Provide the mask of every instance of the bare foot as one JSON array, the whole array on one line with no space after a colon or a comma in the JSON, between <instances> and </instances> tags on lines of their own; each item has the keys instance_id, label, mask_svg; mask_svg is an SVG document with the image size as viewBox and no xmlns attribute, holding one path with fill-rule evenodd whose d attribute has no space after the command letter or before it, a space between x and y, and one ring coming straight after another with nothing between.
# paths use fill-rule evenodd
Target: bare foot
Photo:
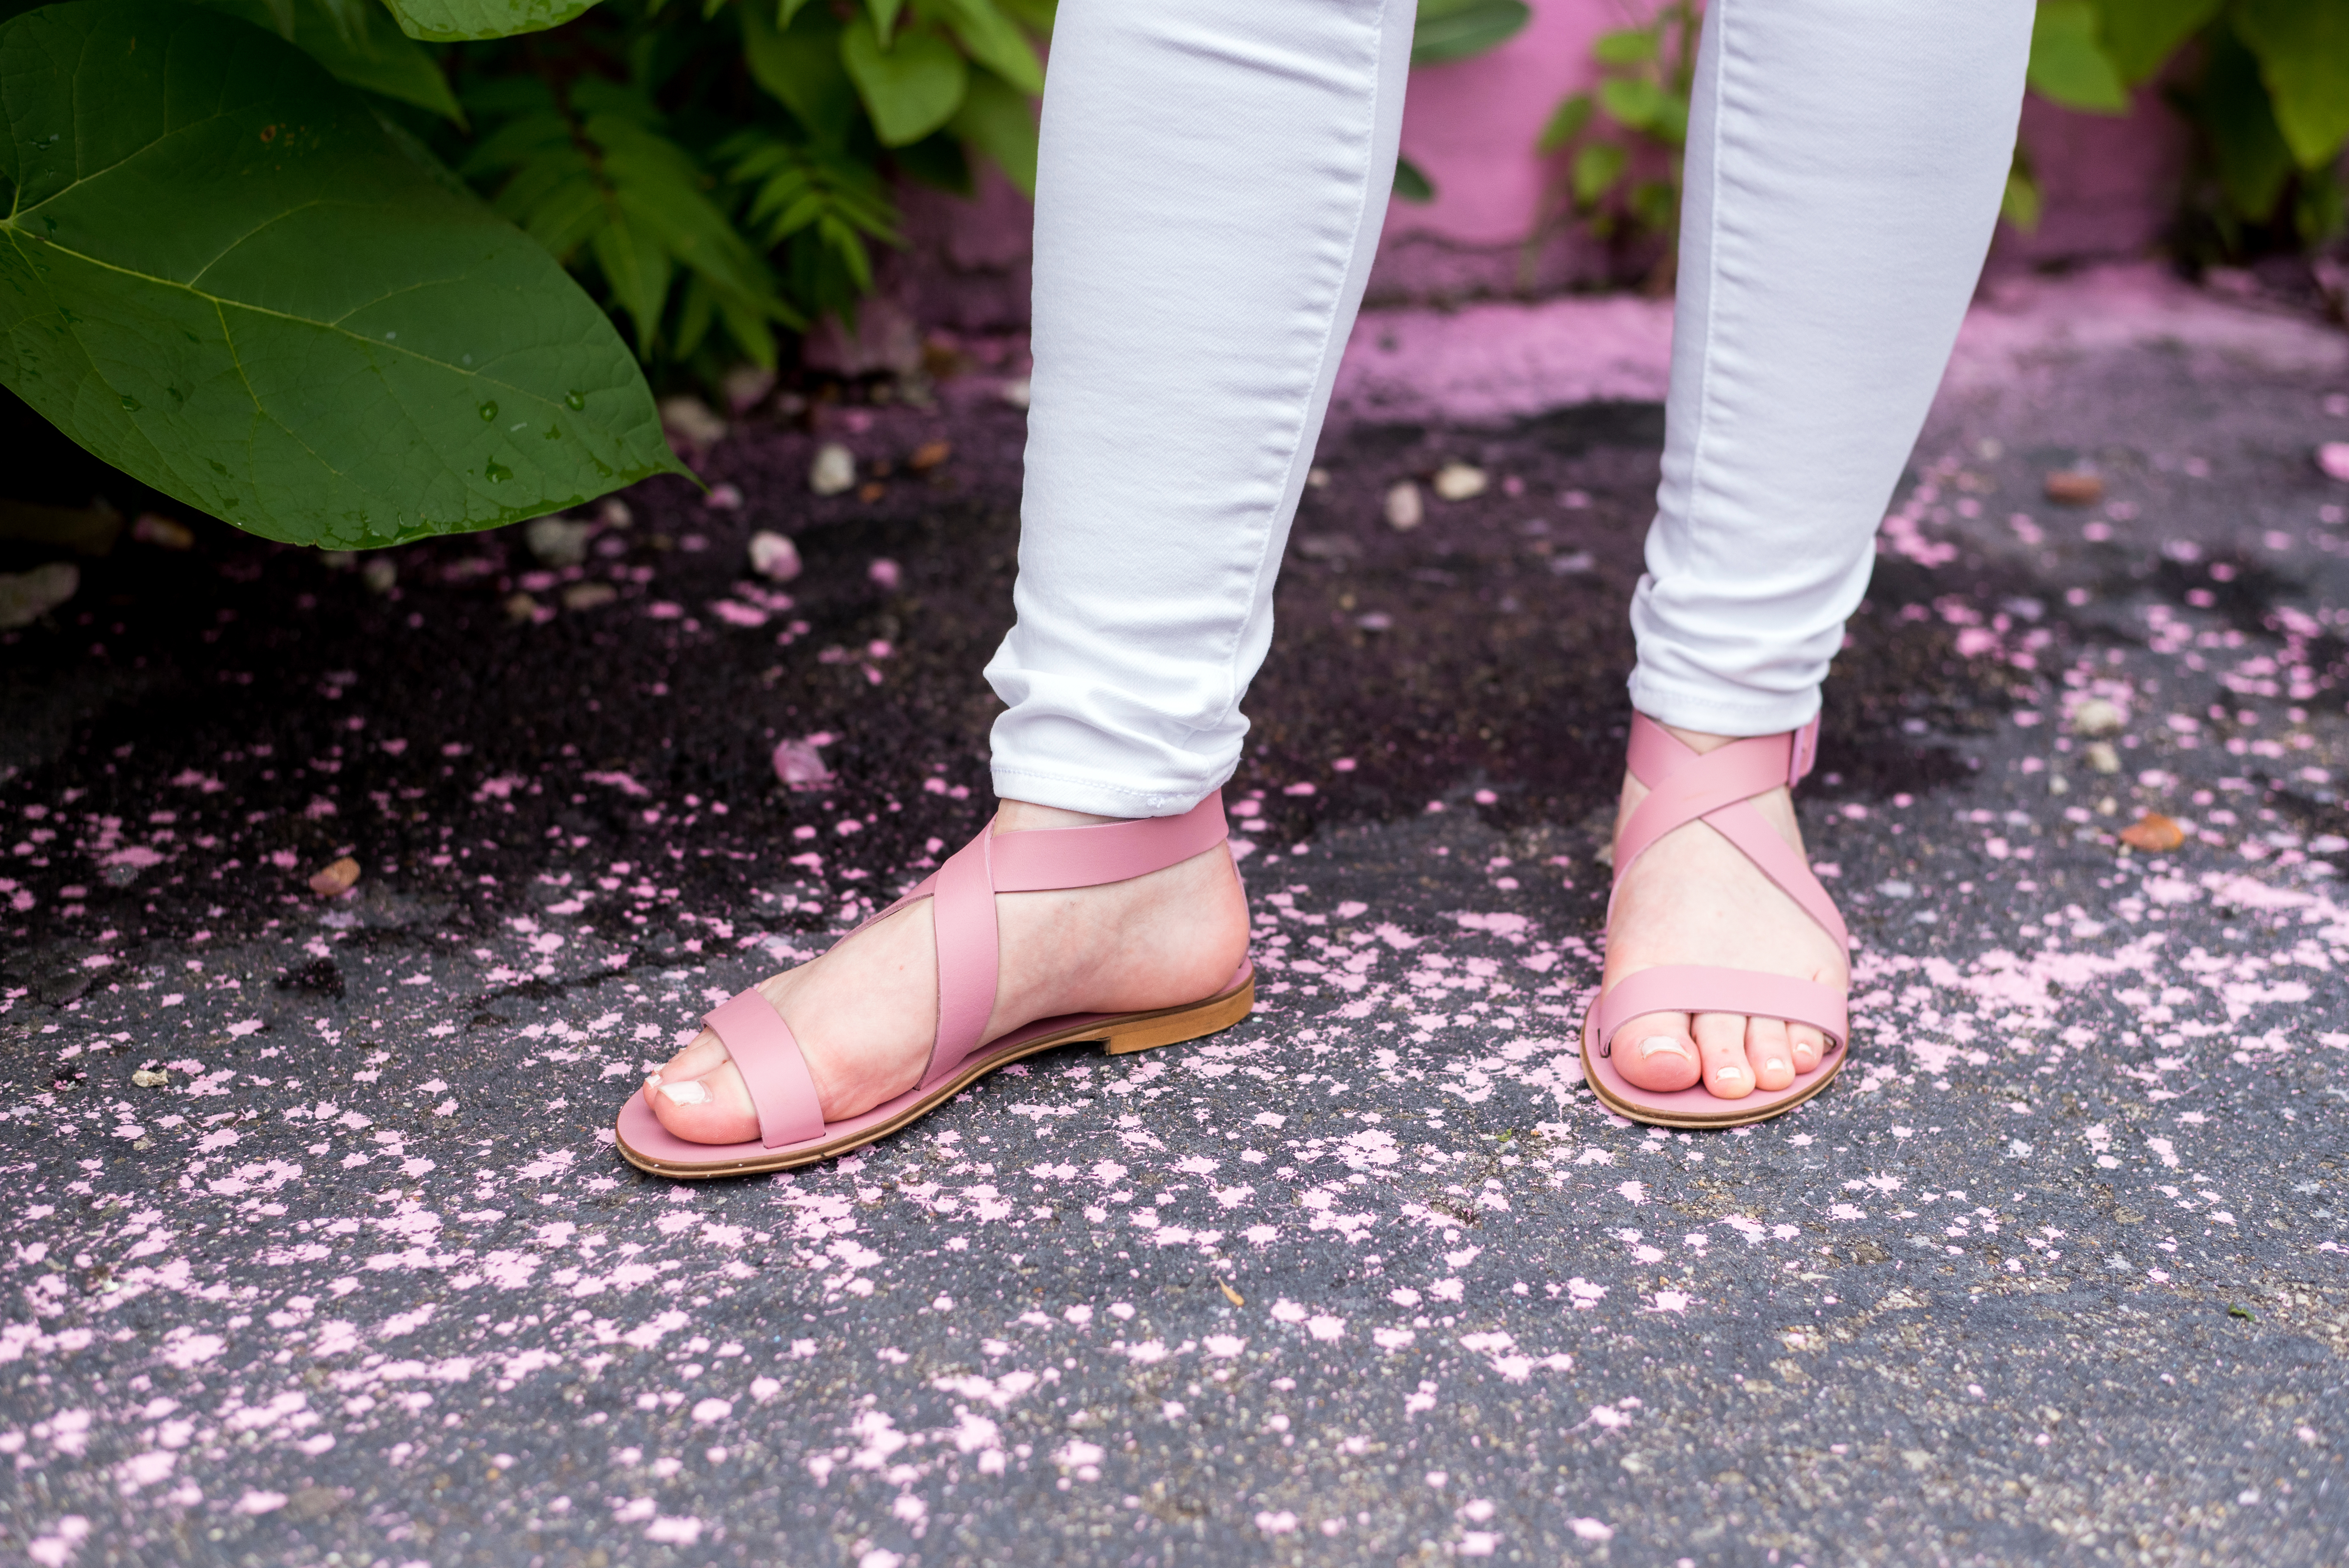
<instances>
[{"instance_id":1,"label":"bare foot","mask_svg":"<svg viewBox=\"0 0 2349 1568\"><path fill-rule=\"evenodd\" d=\"M1609 930L1604 986L1639 970L1672 964L1711 965L1803 977L1839 990L1847 985L1847 959L1836 942L1720 833L1700 821L1685 824L1655 842L1632 865L1617 895ZM1634 1086L1661 1092L1685 1089L1702 1081L1713 1095L1729 1100L1785 1087L1819 1064L1826 1043L1815 1026L1733 1014L1651 1014L1630 1021L1616 1033L1610 1053L1618 1068ZM1788 789L1783 786L1750 801L1765 820L1798 851L1803 847ZM1619 810L1617 834L1649 791L1627 773ZM1671 732L1700 753L1710 752L1731 738L1671 727Z\"/></svg>"},{"instance_id":2,"label":"bare foot","mask_svg":"<svg viewBox=\"0 0 2349 1568\"><path fill-rule=\"evenodd\" d=\"M1249 923L1245 897L1231 854L1220 844L1183 862L1141 877L1093 888L998 895L999 989L982 1038L990 1039L1034 1020L1078 1012L1136 1012L1179 1006L1217 994L1246 952ZM927 1065L937 1021L936 947L926 899L844 940L815 960L761 982L757 989L782 1014L802 1050L827 1122L853 1117L916 1086ZM758 1137L758 1119L743 1082L715 1033L706 1029L648 1080L649 1101L663 1128L688 1142L732 1143ZM1007 799L992 825L999 833L1092 825L1113 820Z\"/></svg>"}]
</instances>

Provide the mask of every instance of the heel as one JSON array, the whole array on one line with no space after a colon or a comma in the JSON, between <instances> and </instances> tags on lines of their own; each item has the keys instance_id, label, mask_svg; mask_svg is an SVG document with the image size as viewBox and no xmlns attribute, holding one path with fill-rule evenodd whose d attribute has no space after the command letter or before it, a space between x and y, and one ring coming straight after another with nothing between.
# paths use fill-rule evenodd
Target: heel
<instances>
[{"instance_id":1,"label":"heel","mask_svg":"<svg viewBox=\"0 0 2349 1568\"><path fill-rule=\"evenodd\" d=\"M1107 1054L1124 1054L1207 1037L1234 1026L1251 1015L1255 1002L1253 976L1232 993L1189 1008L1135 1020L1109 1034L1104 1042Z\"/></svg>"}]
</instances>

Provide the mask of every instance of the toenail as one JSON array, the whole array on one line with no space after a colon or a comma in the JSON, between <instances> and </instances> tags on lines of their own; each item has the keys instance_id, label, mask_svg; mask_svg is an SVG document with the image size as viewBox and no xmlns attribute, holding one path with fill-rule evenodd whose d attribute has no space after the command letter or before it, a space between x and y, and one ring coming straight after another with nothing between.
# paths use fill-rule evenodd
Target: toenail
<instances>
[{"instance_id":1,"label":"toenail","mask_svg":"<svg viewBox=\"0 0 2349 1568\"><path fill-rule=\"evenodd\" d=\"M1733 1066L1725 1066L1716 1070L1715 1076L1716 1079L1724 1081L1743 1078L1744 1074L1743 1069Z\"/></svg>"},{"instance_id":2,"label":"toenail","mask_svg":"<svg viewBox=\"0 0 2349 1568\"><path fill-rule=\"evenodd\" d=\"M1688 1054L1683 1043L1674 1037L1651 1037L1640 1040L1637 1046L1641 1059L1656 1055L1667 1053L1685 1057Z\"/></svg>"},{"instance_id":3,"label":"toenail","mask_svg":"<svg viewBox=\"0 0 2349 1568\"><path fill-rule=\"evenodd\" d=\"M1768 1070L1783 1070L1786 1065L1783 1060L1773 1058L1764 1065Z\"/></svg>"},{"instance_id":4,"label":"toenail","mask_svg":"<svg viewBox=\"0 0 2349 1568\"><path fill-rule=\"evenodd\" d=\"M698 1080L687 1080L680 1083L664 1083L659 1086L660 1091L674 1104L679 1106L696 1105L708 1102L711 1097L707 1087Z\"/></svg>"}]
</instances>

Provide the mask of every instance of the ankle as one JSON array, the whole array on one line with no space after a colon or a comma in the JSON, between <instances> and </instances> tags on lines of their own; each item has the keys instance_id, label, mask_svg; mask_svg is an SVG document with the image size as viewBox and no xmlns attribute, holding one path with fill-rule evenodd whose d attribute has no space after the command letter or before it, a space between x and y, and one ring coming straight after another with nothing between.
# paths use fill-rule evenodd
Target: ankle
<instances>
[{"instance_id":1,"label":"ankle","mask_svg":"<svg viewBox=\"0 0 2349 1568\"><path fill-rule=\"evenodd\" d=\"M1007 799L999 801L993 831L999 833L1083 827L1104 824L1123 819L1081 812L1034 803Z\"/></svg>"}]
</instances>

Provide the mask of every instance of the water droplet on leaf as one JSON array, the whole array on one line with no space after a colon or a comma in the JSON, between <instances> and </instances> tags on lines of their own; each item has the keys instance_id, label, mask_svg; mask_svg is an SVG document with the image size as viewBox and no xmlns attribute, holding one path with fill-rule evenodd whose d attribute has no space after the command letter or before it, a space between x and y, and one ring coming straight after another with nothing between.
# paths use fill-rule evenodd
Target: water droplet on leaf
<instances>
[{"instance_id":1,"label":"water droplet on leaf","mask_svg":"<svg viewBox=\"0 0 2349 1568\"><path fill-rule=\"evenodd\" d=\"M498 405L493 401L484 401L480 406L479 410L480 416L485 423L494 420L499 411Z\"/></svg>"},{"instance_id":2,"label":"water droplet on leaf","mask_svg":"<svg viewBox=\"0 0 2349 1568\"><path fill-rule=\"evenodd\" d=\"M566 406L574 411L583 411L585 407L585 397L580 392L574 390L567 392L564 399Z\"/></svg>"},{"instance_id":3,"label":"water droplet on leaf","mask_svg":"<svg viewBox=\"0 0 2349 1568\"><path fill-rule=\"evenodd\" d=\"M492 458L487 463L485 469L485 478L493 482L502 482L512 479L511 470Z\"/></svg>"},{"instance_id":4,"label":"water droplet on leaf","mask_svg":"<svg viewBox=\"0 0 2349 1568\"><path fill-rule=\"evenodd\" d=\"M136 412L140 410L143 406L137 398L128 394L123 394L120 399L121 406L126 411Z\"/></svg>"}]
</instances>

